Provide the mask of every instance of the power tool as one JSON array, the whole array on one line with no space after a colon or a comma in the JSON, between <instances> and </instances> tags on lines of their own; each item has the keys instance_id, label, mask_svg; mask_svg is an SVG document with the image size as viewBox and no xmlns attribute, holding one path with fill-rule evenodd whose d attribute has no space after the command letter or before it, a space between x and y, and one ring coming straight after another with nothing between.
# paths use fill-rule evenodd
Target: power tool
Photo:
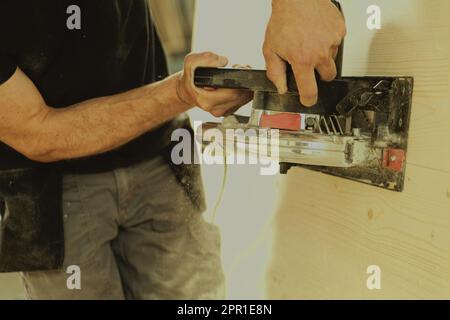
<instances>
[{"instance_id":1,"label":"power tool","mask_svg":"<svg viewBox=\"0 0 450 320\"><path fill-rule=\"evenodd\" d=\"M228 128L244 135L246 130L279 129L278 148L281 173L286 174L294 165L399 192L404 190L405 170L413 89L413 78L404 76L394 77L339 77L331 82L318 81L319 95L317 104L311 108L301 105L293 71L288 72L288 93L279 96L276 88L266 75L266 71L260 70L215 68L198 68L195 73L195 85L200 87L225 88L254 91L253 107L250 117L235 115L225 117L222 123L205 123L202 127L202 135L211 129L218 129L225 133ZM342 69L342 63L338 62L338 70Z\"/></svg>"}]
</instances>

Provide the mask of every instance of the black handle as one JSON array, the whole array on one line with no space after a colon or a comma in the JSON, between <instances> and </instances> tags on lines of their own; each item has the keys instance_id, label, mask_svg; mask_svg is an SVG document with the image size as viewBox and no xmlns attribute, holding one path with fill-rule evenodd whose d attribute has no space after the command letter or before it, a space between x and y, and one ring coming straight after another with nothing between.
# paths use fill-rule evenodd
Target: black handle
<instances>
[{"instance_id":1,"label":"black handle","mask_svg":"<svg viewBox=\"0 0 450 320\"><path fill-rule=\"evenodd\" d=\"M234 69L228 68L211 68L201 67L196 69L195 74L194 82L196 86L201 87L226 88L231 89L241 89L254 91L277 92L277 90L273 83L267 78L265 70ZM297 90L295 82L292 75L287 76L292 79L289 82L289 92L295 93Z\"/></svg>"}]
</instances>

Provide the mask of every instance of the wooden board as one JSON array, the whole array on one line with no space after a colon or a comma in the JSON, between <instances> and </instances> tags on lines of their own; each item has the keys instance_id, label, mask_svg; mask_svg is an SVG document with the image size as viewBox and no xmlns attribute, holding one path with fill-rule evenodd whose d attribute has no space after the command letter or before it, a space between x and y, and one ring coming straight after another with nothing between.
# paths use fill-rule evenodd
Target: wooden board
<instances>
[{"instance_id":1,"label":"wooden board","mask_svg":"<svg viewBox=\"0 0 450 320\"><path fill-rule=\"evenodd\" d=\"M410 166L407 176L407 187L404 193L400 194L365 186L300 169L295 169L283 180L276 225L275 243L270 270L268 274L268 297L273 298L341 299L354 298L450 298L450 175L418 167ZM366 289L367 268L374 264L381 268L382 289L373 291Z\"/></svg>"},{"instance_id":2,"label":"wooden board","mask_svg":"<svg viewBox=\"0 0 450 320\"><path fill-rule=\"evenodd\" d=\"M345 73L351 75L411 75L415 77L415 86L405 193L397 194L298 169L290 173L283 183L276 228L277 232L271 266L268 275L268 297L273 298L353 298L397 299L402 298L450 298L450 68L450 18L450 2L446 0L359 1L343 1L347 18L349 32L346 44ZM365 27L365 9L372 4L378 4L382 10L382 30L372 32ZM366 285L367 268L370 264L381 267L382 290L369 291Z\"/></svg>"},{"instance_id":3,"label":"wooden board","mask_svg":"<svg viewBox=\"0 0 450 320\"><path fill-rule=\"evenodd\" d=\"M450 30L450 21L448 14L450 7L450 2L443 0L431 0L365 1L343 0L348 24L348 36L346 41L344 73L350 75L409 75L415 77L414 101L411 125L410 147L408 157L409 163L450 172L450 148L445 147L445 141L450 142L450 131L448 127L450 116L450 38L448 34ZM382 29L370 31L365 26L368 15L364 14L370 4L380 5L382 17Z\"/></svg>"},{"instance_id":4,"label":"wooden board","mask_svg":"<svg viewBox=\"0 0 450 320\"><path fill-rule=\"evenodd\" d=\"M344 62L344 74L353 76L376 75L406 75L415 77L415 85L405 192L399 194L301 169L294 169L288 176L281 178L280 189L258 188L257 182L252 192L262 195L257 202L260 208L271 193L278 195L278 208L275 214L273 249L264 241L272 255L265 272L265 283L255 286L254 295L265 285L265 297L290 299L365 298L450 298L450 35L450 0L342 0L348 25ZM232 63L250 64L257 68L265 67L261 49L265 26L270 10L270 0L237 1L199 0L197 14L196 51L213 50L229 56ZM230 281L242 284L241 291L249 292L249 283L241 280L251 277L262 260L258 258L259 248L247 254L246 268L231 275ZM231 208L238 198L242 206L247 192L240 187L239 177L228 181L228 196L221 207L224 212ZM366 25L368 5L380 5L382 12L382 30L368 30ZM368 291L366 270L371 264L381 267L381 290ZM237 233L230 234L224 227L224 249L227 250L227 238L240 238ZM244 213L259 219L270 219L271 215L261 216L255 211ZM257 235L249 221L247 228ZM234 215L229 215L229 225L233 223ZM255 182L261 177L253 176Z\"/></svg>"}]
</instances>

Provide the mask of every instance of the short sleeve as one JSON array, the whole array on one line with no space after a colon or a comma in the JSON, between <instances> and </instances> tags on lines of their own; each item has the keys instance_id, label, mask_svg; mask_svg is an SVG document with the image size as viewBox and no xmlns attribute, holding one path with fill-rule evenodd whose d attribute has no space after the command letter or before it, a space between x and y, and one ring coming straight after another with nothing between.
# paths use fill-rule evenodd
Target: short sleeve
<instances>
[{"instance_id":1,"label":"short sleeve","mask_svg":"<svg viewBox=\"0 0 450 320\"><path fill-rule=\"evenodd\" d=\"M0 54L0 85L4 83L11 78L14 73L15 73L17 66L13 58L7 55L4 55Z\"/></svg>"},{"instance_id":2,"label":"short sleeve","mask_svg":"<svg viewBox=\"0 0 450 320\"><path fill-rule=\"evenodd\" d=\"M22 41L17 35L18 26L22 26L23 22L20 14L21 11L23 16L23 9L22 0L15 1L11 0L0 0L0 85L9 80L15 72L17 65L17 59L13 53L16 52L15 48L19 40Z\"/></svg>"}]
</instances>

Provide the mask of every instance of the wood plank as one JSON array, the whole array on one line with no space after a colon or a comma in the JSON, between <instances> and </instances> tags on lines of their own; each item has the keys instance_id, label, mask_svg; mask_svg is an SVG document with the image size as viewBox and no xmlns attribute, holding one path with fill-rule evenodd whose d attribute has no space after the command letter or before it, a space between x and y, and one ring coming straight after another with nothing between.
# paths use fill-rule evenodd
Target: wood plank
<instances>
[{"instance_id":1,"label":"wood plank","mask_svg":"<svg viewBox=\"0 0 450 320\"><path fill-rule=\"evenodd\" d=\"M249 205L256 200L260 208L274 194L279 196L272 256L266 277L267 297L272 298L381 298L450 298L450 165L450 37L449 0L342 0L348 25L343 74L355 76L376 75L408 75L416 77L405 192L395 193L301 169L295 169L281 180L279 189L255 185L253 191L260 198L247 200L229 196L222 206L223 212L235 207L234 202L245 208L244 213L260 218L258 211ZM229 56L232 63L250 63L256 68L264 68L264 61L260 50L270 6L269 0L227 1L226 5L221 0L198 0L196 50L214 50ZM366 270L369 265L380 265L382 272L382 291L369 291L366 286ZM366 28L366 8L374 3L382 8L382 29L371 31ZM253 271L250 267L232 275L234 283L248 283L242 280L251 277ZM233 179L228 186L235 194L247 192ZM260 266L261 261L256 254L248 257L247 265ZM228 237L247 240L248 236L224 232L225 245ZM249 229L253 226L244 220ZM207 186L211 177L206 176Z\"/></svg>"},{"instance_id":2,"label":"wood plank","mask_svg":"<svg viewBox=\"0 0 450 320\"><path fill-rule=\"evenodd\" d=\"M450 140L450 131L447 126L450 121L450 49L450 20L447 15L450 10L450 2L445 0L399 0L395 1L383 0L374 1L366 0L343 0L348 26L348 35L346 40L344 73L350 75L409 75L415 77L415 84L408 159L408 163L412 163L445 171L450 173L450 148L446 147ZM365 27L367 17L365 13L368 6L373 4L380 5L382 16L382 30L370 30Z\"/></svg>"},{"instance_id":3,"label":"wood plank","mask_svg":"<svg viewBox=\"0 0 450 320\"><path fill-rule=\"evenodd\" d=\"M302 170L296 170L285 179L280 200L274 254L268 278L270 297L277 298L448 298L450 293L450 149L447 144L450 139L450 36L450 21L447 16L450 9L450 2L444 0L344 1L349 32L346 46L345 73L353 75L411 75L415 77L415 87L408 159L406 188L404 193L397 194ZM382 10L382 30L370 32L364 25L366 17L365 10L370 4L379 4ZM369 265L379 265L382 271L382 290L369 291L366 286L366 270Z\"/></svg>"},{"instance_id":4,"label":"wood plank","mask_svg":"<svg viewBox=\"0 0 450 320\"><path fill-rule=\"evenodd\" d=\"M324 299L345 298L449 298L450 291L450 175L411 165L407 175L408 184L405 192L401 194L377 189L363 185L355 186L353 182L295 168L281 183L280 204L277 214L277 229L271 266L268 275L268 294L270 298ZM382 290L369 291L366 286L366 268L371 265L379 265L382 271Z\"/></svg>"}]
</instances>

